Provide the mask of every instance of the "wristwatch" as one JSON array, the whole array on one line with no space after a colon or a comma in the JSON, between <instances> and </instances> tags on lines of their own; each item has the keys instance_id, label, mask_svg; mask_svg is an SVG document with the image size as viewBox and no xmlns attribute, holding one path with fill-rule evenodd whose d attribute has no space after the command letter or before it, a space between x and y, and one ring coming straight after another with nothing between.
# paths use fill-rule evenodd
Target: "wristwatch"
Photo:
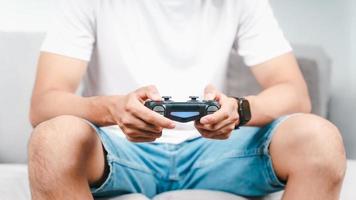
<instances>
[{"instance_id":1,"label":"wristwatch","mask_svg":"<svg viewBox=\"0 0 356 200\"><path fill-rule=\"evenodd\" d=\"M251 111L249 101L246 99L245 98L233 97L234 98L237 100L238 106L237 113L238 111L239 117L239 124L236 125L235 129L238 129L239 127L244 125L248 123L251 119Z\"/></svg>"}]
</instances>

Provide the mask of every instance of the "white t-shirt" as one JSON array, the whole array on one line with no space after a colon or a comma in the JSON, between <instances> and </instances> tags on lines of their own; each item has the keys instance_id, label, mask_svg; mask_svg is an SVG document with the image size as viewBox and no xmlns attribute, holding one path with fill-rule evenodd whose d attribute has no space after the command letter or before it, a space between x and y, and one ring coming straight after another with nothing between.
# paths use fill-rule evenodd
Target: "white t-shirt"
<instances>
[{"instance_id":1,"label":"white t-shirt","mask_svg":"<svg viewBox=\"0 0 356 200\"><path fill-rule=\"evenodd\" d=\"M186 101L190 95L202 96L204 88L207 84L212 84L223 91L229 54L233 50L237 50L248 66L254 66L291 51L290 47L276 21L268 0L59 0L56 17L42 47L42 51L49 52L83 60L90 61L87 73L84 82L84 96L126 94L140 87L153 84L157 87L161 95L172 96L174 101ZM176 130L164 130L163 135L157 142L177 143L200 136L191 122L187 124L178 124ZM116 125L107 129L122 134Z\"/></svg>"}]
</instances>

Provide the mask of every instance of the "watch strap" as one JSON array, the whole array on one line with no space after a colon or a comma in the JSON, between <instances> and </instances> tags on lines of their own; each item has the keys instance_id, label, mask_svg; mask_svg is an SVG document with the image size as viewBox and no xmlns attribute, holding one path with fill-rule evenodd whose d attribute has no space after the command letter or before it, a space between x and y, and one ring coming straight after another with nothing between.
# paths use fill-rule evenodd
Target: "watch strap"
<instances>
[{"instance_id":1,"label":"watch strap","mask_svg":"<svg viewBox=\"0 0 356 200\"><path fill-rule=\"evenodd\" d=\"M236 125L235 129L237 129L241 126L245 125L249 122L251 118L251 114L250 107L248 100L244 98L238 97L232 97L235 98L237 100L238 106L237 113L238 111L239 119L239 124Z\"/></svg>"}]
</instances>

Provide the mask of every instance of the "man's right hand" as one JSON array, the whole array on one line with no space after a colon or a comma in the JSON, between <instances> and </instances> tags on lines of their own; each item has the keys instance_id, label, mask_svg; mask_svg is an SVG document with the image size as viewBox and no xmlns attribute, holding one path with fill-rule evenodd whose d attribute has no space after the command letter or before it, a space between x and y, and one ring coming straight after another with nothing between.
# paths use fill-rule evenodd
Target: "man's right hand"
<instances>
[{"instance_id":1,"label":"man's right hand","mask_svg":"<svg viewBox=\"0 0 356 200\"><path fill-rule=\"evenodd\" d=\"M115 121L119 126L126 136L129 141L136 142L150 142L154 141L158 138L161 137L163 128L171 129L175 128L175 124L172 120L168 119L161 115L151 110L144 106L144 102L148 99L158 101L162 99L159 93L155 86L148 86L140 88L135 91L123 96L116 96L112 99L115 100L110 104L109 109L111 114Z\"/></svg>"}]
</instances>

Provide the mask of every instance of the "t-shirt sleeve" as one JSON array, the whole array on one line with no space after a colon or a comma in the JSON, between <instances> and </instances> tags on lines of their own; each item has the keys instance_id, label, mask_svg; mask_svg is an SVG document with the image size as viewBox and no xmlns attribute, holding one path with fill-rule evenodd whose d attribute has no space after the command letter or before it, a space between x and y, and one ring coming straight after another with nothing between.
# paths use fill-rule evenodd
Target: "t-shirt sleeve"
<instances>
[{"instance_id":1,"label":"t-shirt sleeve","mask_svg":"<svg viewBox=\"0 0 356 200\"><path fill-rule=\"evenodd\" d=\"M268 0L245 0L241 12L239 28L237 33L236 44L239 55L242 56L247 66L252 66L257 65L284 54L293 51L289 43L286 39L276 20L269 2Z\"/></svg>"},{"instance_id":2,"label":"t-shirt sleeve","mask_svg":"<svg viewBox=\"0 0 356 200\"><path fill-rule=\"evenodd\" d=\"M53 18L53 21L47 33L41 48L41 51L62 55L86 61L90 60L95 40L95 4L94 0L58 0L56 3L56 7Z\"/></svg>"}]
</instances>

